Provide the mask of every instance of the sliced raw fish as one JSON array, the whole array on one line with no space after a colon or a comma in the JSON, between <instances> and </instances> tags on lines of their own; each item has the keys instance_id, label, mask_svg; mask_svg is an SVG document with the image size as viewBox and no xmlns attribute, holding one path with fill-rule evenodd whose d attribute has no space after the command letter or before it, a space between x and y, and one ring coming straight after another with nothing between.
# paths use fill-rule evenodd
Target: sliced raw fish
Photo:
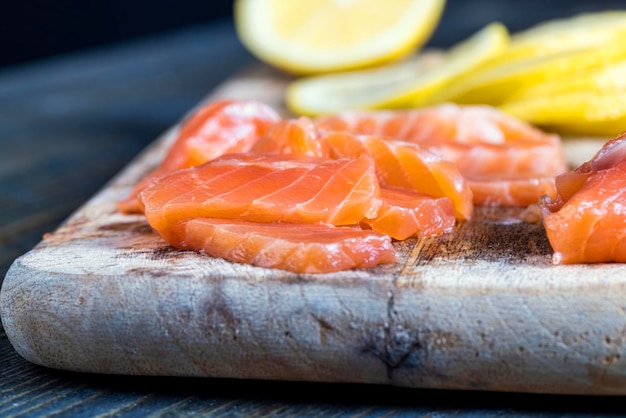
<instances>
[{"instance_id":1,"label":"sliced raw fish","mask_svg":"<svg viewBox=\"0 0 626 418\"><path fill-rule=\"evenodd\" d=\"M137 196L140 191L161 177L173 171L198 165L227 153L236 153L248 151L258 139L268 131L270 127L280 120L278 113L268 105L255 101L223 100L209 103L201 107L182 123L177 135L177 139L169 149L163 161L158 167L143 178L136 184L127 198L117 203L119 210L124 213L140 213L141 209L137 200Z\"/></svg>"},{"instance_id":2,"label":"sliced raw fish","mask_svg":"<svg viewBox=\"0 0 626 418\"><path fill-rule=\"evenodd\" d=\"M554 199L546 198L541 201L543 221L549 241L554 251L553 260L556 264L592 263L605 262L626 262L626 132L616 138L606 143L594 157L577 168L561 175L556 178L557 195Z\"/></svg>"},{"instance_id":3,"label":"sliced raw fish","mask_svg":"<svg viewBox=\"0 0 626 418\"><path fill-rule=\"evenodd\" d=\"M438 236L452 231L455 225L454 208L451 199L444 197L435 197L404 189L381 188L381 196L382 204L378 211L378 215L372 219L364 219L363 223L367 224L374 230L388 235L397 240L403 240L413 236L420 238L432 236Z\"/></svg>"},{"instance_id":4,"label":"sliced raw fish","mask_svg":"<svg viewBox=\"0 0 626 418\"><path fill-rule=\"evenodd\" d=\"M323 158L328 158L328 146L325 141L321 138L318 129L310 118L305 117L301 117L297 119L286 119L277 123L270 128L268 132L257 140L250 151L254 153L261 153L284 154L306 157Z\"/></svg>"},{"instance_id":5,"label":"sliced raw fish","mask_svg":"<svg viewBox=\"0 0 626 418\"><path fill-rule=\"evenodd\" d=\"M248 153L243 155L229 155L216 159L197 167L178 171L164 177L142 191L139 195L143 210L150 225L166 239L170 227L181 221L197 218L229 218L260 222L273 222L278 221L300 223L326 222L336 225L347 225L358 224L363 218L376 216L380 203L380 187L376 176L374 160L366 155L356 159L321 160L305 159L279 155L256 155Z\"/></svg>"},{"instance_id":6,"label":"sliced raw fish","mask_svg":"<svg viewBox=\"0 0 626 418\"><path fill-rule=\"evenodd\" d=\"M444 160L439 156L416 144L377 135L356 135L345 132L329 132L323 137L329 144L331 157L338 158L355 158L364 154L372 156L376 162L377 174L382 185L398 188L403 188L436 197L448 197L453 203L456 217L461 220L470 219L473 209L472 193L467 181L453 163Z\"/></svg>"},{"instance_id":7,"label":"sliced raw fish","mask_svg":"<svg viewBox=\"0 0 626 418\"><path fill-rule=\"evenodd\" d=\"M393 111L352 111L317 118L316 123L320 130L334 131L341 130L358 134L382 135L420 144L446 160L453 162L464 176L469 180L476 178L485 186L485 179L490 177L497 183L491 193L505 193L502 197L492 196L491 203L523 206L527 204L525 198L519 201L511 198L515 193L504 189L507 184L516 189L526 180L537 192L534 201L553 190L554 186L549 184L549 179L568 170L561 139L558 135L544 132L526 123L489 106L460 106L451 103L427 108ZM486 199L479 198L482 193L476 193L475 204L484 204Z\"/></svg>"},{"instance_id":8,"label":"sliced raw fish","mask_svg":"<svg viewBox=\"0 0 626 418\"><path fill-rule=\"evenodd\" d=\"M169 243L178 248L194 250L234 262L244 263L262 267L281 269L298 273L327 273L356 268L364 268L386 263L394 263L397 258L389 236L370 230L365 230L355 227L337 227L324 223L297 224L280 222L259 223L235 219L198 218L180 222L174 226L169 237Z\"/></svg>"}]
</instances>

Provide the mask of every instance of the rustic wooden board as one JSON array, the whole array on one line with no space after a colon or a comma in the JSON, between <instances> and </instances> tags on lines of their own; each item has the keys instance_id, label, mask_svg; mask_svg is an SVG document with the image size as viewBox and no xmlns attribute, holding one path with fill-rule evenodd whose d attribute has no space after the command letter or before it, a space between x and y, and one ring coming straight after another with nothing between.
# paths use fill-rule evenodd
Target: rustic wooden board
<instances>
[{"instance_id":1,"label":"rustic wooden board","mask_svg":"<svg viewBox=\"0 0 626 418\"><path fill-rule=\"evenodd\" d=\"M626 268L620 264L559 266L551 264L551 249L540 224L523 222L521 209L478 208L473 221L459 225L449 237L395 243L400 258L397 264L324 275L301 275L237 264L171 248L152 232L143 217L117 214L114 202L126 196L133 184L159 161L173 137L175 127L158 140L54 232L32 250L14 262L5 279L0 296L0 313L6 333L18 353L30 361L48 367L86 372L143 375L196 376L307 381L369 383L429 388L584 394L626 394ZM256 98L280 108L285 78L264 66L236 75L208 98ZM567 154L574 165L586 159L600 147L601 140L567 140Z\"/></svg>"}]
</instances>

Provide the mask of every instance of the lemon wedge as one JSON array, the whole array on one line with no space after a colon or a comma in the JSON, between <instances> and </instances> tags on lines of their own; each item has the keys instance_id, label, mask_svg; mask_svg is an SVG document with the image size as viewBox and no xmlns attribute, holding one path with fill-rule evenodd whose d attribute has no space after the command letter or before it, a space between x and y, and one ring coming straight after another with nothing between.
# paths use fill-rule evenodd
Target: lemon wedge
<instances>
[{"instance_id":1,"label":"lemon wedge","mask_svg":"<svg viewBox=\"0 0 626 418\"><path fill-rule=\"evenodd\" d=\"M527 99L531 99L537 97L547 97L564 93L585 92L603 92L619 94L626 90L626 58L625 60L607 63L598 68L587 71L583 73L576 72L570 76L550 79L540 83L529 85L520 89L509 97L507 101L514 101Z\"/></svg>"},{"instance_id":2,"label":"lemon wedge","mask_svg":"<svg viewBox=\"0 0 626 418\"><path fill-rule=\"evenodd\" d=\"M518 61L508 62L494 67L484 68L465 78L459 79L438 92L433 100L441 101L453 101L461 104L480 103L494 105L499 105L506 101L519 90L545 81L584 73L616 61L620 61L626 58L626 44L617 39L613 42L604 45L572 50L566 50L550 54Z\"/></svg>"},{"instance_id":3,"label":"lemon wedge","mask_svg":"<svg viewBox=\"0 0 626 418\"><path fill-rule=\"evenodd\" d=\"M626 11L605 11L581 14L571 17L547 21L511 35L508 48L484 63L474 73L467 73L437 93L433 99L436 102L453 101L459 103L481 103L497 105L517 94L519 90L552 79L559 78L584 71L620 59L626 49L623 45L623 40L626 35Z\"/></svg>"},{"instance_id":4,"label":"lemon wedge","mask_svg":"<svg viewBox=\"0 0 626 418\"><path fill-rule=\"evenodd\" d=\"M612 43L626 35L626 11L620 10L608 10L597 12L583 13L574 16L551 20L537 24L525 30L512 34L510 44L506 51L488 62L486 66L491 66L518 61L534 57L538 57L570 50L575 50Z\"/></svg>"},{"instance_id":5,"label":"lemon wedge","mask_svg":"<svg viewBox=\"0 0 626 418\"><path fill-rule=\"evenodd\" d=\"M548 96L540 96L506 103L499 107L502 111L551 131L575 135L592 135L613 137L626 130L626 91L577 91Z\"/></svg>"},{"instance_id":6,"label":"lemon wedge","mask_svg":"<svg viewBox=\"0 0 626 418\"><path fill-rule=\"evenodd\" d=\"M249 51L265 62L289 72L299 74L311 74L347 70L382 64L407 56L420 47L430 38L440 19L446 0L393 0L382 5L380 0L236 0L234 4L235 27L240 40Z\"/></svg>"},{"instance_id":7,"label":"lemon wedge","mask_svg":"<svg viewBox=\"0 0 626 418\"><path fill-rule=\"evenodd\" d=\"M614 136L626 130L626 59L620 61L612 62L593 70L574 74L568 77L552 79L520 90L501 106L501 110L533 123L564 134L585 135Z\"/></svg>"},{"instance_id":8,"label":"lemon wedge","mask_svg":"<svg viewBox=\"0 0 626 418\"><path fill-rule=\"evenodd\" d=\"M496 22L488 25L466 40L455 46L445 53L423 53L405 62L383 66L377 68L304 78L291 82L287 89L285 99L288 109L297 114L316 115L341 111L349 109L368 109L414 107L428 103L432 95L460 75L470 71L485 61L505 50L509 39L508 30L501 24Z\"/></svg>"}]
</instances>

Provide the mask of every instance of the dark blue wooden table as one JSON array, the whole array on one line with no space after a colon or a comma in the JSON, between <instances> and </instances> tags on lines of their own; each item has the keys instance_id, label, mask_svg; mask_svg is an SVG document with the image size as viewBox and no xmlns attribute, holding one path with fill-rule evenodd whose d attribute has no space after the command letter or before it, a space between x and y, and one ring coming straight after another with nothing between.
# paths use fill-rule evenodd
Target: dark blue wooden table
<instances>
[{"instance_id":1,"label":"dark blue wooden table","mask_svg":"<svg viewBox=\"0 0 626 418\"><path fill-rule=\"evenodd\" d=\"M100 49L0 70L0 278L4 275L13 260L34 246L44 233L52 230L100 188L141 150L182 116L231 73L254 60L238 42L231 22L201 26ZM548 417L626 415L626 404L623 399L425 390L374 386L202 379L135 377L91 375L52 370L30 364L17 355L2 332L0 336L0 416L176 416L197 414L219 416L542 416ZM451 1L431 45L446 46L468 35L490 21L500 20L515 31L542 19L564 16L580 11L622 6L617 2L574 2L532 1L519 3L480 0L472 2Z\"/></svg>"}]
</instances>

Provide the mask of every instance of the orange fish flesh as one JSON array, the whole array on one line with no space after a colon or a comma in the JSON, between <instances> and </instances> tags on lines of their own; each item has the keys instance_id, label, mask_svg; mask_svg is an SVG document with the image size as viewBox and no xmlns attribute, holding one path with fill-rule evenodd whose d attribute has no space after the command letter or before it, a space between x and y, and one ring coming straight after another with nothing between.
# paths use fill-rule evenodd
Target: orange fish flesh
<instances>
[{"instance_id":1,"label":"orange fish flesh","mask_svg":"<svg viewBox=\"0 0 626 418\"><path fill-rule=\"evenodd\" d=\"M281 222L259 223L236 219L195 218L175 224L170 235L170 244L178 248L197 251L234 262L243 263L261 267L274 268L300 273L327 273L356 268L366 268L385 263L395 263L396 255L389 236L374 231L351 227L337 227L324 223L297 224Z\"/></svg>"},{"instance_id":2,"label":"orange fish flesh","mask_svg":"<svg viewBox=\"0 0 626 418\"><path fill-rule=\"evenodd\" d=\"M161 177L173 171L198 165L227 153L246 152L252 147L259 137L265 134L269 128L281 119L277 112L269 106L261 102L249 101L222 100L209 103L201 107L182 123L174 143L169 149L161 164L137 183L127 198L117 203L118 209L123 213L140 213L141 209L137 200L137 196L140 191Z\"/></svg>"},{"instance_id":3,"label":"orange fish flesh","mask_svg":"<svg viewBox=\"0 0 626 418\"><path fill-rule=\"evenodd\" d=\"M567 170L567 166L561 140L558 135L543 132L529 124L507 115L494 108L486 106L462 106L451 104L445 104L422 109L394 111L354 111L319 117L315 122L321 131L335 131L340 130L359 134L382 135L419 144L455 164L459 170L470 182L475 178L480 182L481 191L475 194L474 203L478 205L527 205L527 195L523 194L518 201L516 192L504 189L509 183L511 189L519 188L522 182L530 182L529 188L538 190L533 199L536 203L543 194L555 193L549 179ZM493 180L493 187L489 189L490 184L488 178Z\"/></svg>"},{"instance_id":4,"label":"orange fish flesh","mask_svg":"<svg viewBox=\"0 0 626 418\"><path fill-rule=\"evenodd\" d=\"M278 153L299 156L315 156L335 159L344 158L358 158L363 155L369 155L375 160L378 179L381 185L407 189L392 190L385 186L381 191L382 205L377 216L361 221L373 229L401 240L411 236L426 237L450 232L455 223L455 208L459 219L464 220L470 217L473 209L472 196L467 182L452 163L444 161L428 151L415 144L376 136L354 135L344 132L331 132L321 137L312 121L305 117L290 119L279 122L252 148L251 152Z\"/></svg>"},{"instance_id":5,"label":"orange fish flesh","mask_svg":"<svg viewBox=\"0 0 626 418\"><path fill-rule=\"evenodd\" d=\"M448 197L453 203L456 217L462 221L470 218L473 210L472 193L466 180L452 163L445 161L439 156L416 144L375 135L356 135L345 132L328 132L324 137L330 148L330 156L334 158L355 158L363 154L370 155L376 161L377 174L382 185L403 188L435 197Z\"/></svg>"},{"instance_id":6,"label":"orange fish flesh","mask_svg":"<svg viewBox=\"0 0 626 418\"><path fill-rule=\"evenodd\" d=\"M374 230L385 234L397 240L403 240L413 236L421 238L440 235L451 232L455 225L454 207L450 199L443 197L438 198L420 193L411 190L382 187L381 192L382 204L376 217L372 219L364 219L362 222Z\"/></svg>"},{"instance_id":7,"label":"orange fish flesh","mask_svg":"<svg viewBox=\"0 0 626 418\"><path fill-rule=\"evenodd\" d=\"M544 133L488 107L445 105L427 109L404 111L353 112L312 119L305 118L281 120L272 108L256 102L221 101L206 105L182 125L177 139L161 165L141 181L126 200L117 204L122 212L143 212L151 226L172 246L194 250L233 261L303 273L322 273L395 262L396 258L390 239L422 238L451 232L457 220L470 219L474 204L527 205L538 201L541 194L549 194L541 201L544 213L556 214L567 198L578 196L578 188L590 179L589 169L557 177L556 186L554 176L565 171L565 161L558 136ZM599 166L608 159L600 156L591 166Z\"/></svg>"},{"instance_id":8,"label":"orange fish flesh","mask_svg":"<svg viewBox=\"0 0 626 418\"><path fill-rule=\"evenodd\" d=\"M328 158L329 155L327 143L320 136L318 129L310 118L306 117L301 117L297 119L286 119L277 123L269 129L267 133L258 139L252 147L250 151L254 153L279 154L285 154L304 157L323 158Z\"/></svg>"},{"instance_id":9,"label":"orange fish flesh","mask_svg":"<svg viewBox=\"0 0 626 418\"><path fill-rule=\"evenodd\" d=\"M489 175L477 175L468 180L476 204L488 206L525 206L534 205L538 203L541 196L547 196L554 197L556 194L555 177L551 176L541 176L537 174L523 173L513 174L503 173L494 178Z\"/></svg>"},{"instance_id":10,"label":"orange fish flesh","mask_svg":"<svg viewBox=\"0 0 626 418\"><path fill-rule=\"evenodd\" d=\"M336 225L356 225L364 218L375 217L380 206L380 187L376 177L374 161L368 155L355 159L324 160L302 159L281 155L247 154L240 155L230 154L194 168L176 171L162 178L142 191L139 196L144 213L149 223L164 239L168 240L169 229L178 222L196 218L224 218L239 219L257 222L281 222L307 223L324 222Z\"/></svg>"},{"instance_id":11,"label":"orange fish flesh","mask_svg":"<svg viewBox=\"0 0 626 418\"><path fill-rule=\"evenodd\" d=\"M603 145L594 157L573 170L562 174L556 178L557 197L553 199L545 197L541 203L543 221L548 239L554 251L553 262L559 264L614 262L626 262L626 132Z\"/></svg>"}]
</instances>

